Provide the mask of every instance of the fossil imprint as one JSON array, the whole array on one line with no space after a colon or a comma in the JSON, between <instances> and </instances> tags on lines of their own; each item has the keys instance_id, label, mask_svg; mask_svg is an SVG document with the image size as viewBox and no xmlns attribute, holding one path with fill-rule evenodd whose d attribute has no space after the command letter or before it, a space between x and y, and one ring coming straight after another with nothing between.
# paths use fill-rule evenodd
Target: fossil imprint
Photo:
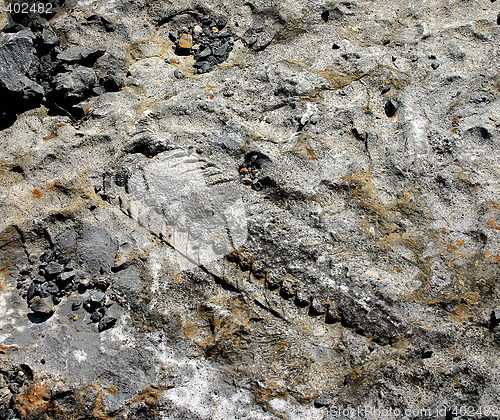
<instances>
[{"instance_id":1,"label":"fossil imprint","mask_svg":"<svg viewBox=\"0 0 500 420\"><path fill-rule=\"evenodd\" d=\"M224 176L223 172L213 164L198 158L196 154L177 149L161 153L150 159L141 156L127 178L125 189L120 191L120 205L133 219L173 247L179 268L183 270L208 263L228 254L243 244L247 237L247 226L246 215L240 193L230 179Z\"/></svg>"}]
</instances>

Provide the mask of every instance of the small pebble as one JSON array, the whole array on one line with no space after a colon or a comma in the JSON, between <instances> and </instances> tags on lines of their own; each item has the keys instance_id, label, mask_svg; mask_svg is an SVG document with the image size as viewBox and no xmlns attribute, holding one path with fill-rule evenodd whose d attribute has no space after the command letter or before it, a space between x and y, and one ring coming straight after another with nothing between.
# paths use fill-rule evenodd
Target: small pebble
<instances>
[{"instance_id":1,"label":"small pebble","mask_svg":"<svg viewBox=\"0 0 500 420\"><path fill-rule=\"evenodd\" d=\"M440 65L440 64L436 62L433 62L431 65L431 66L435 71Z\"/></svg>"},{"instance_id":2,"label":"small pebble","mask_svg":"<svg viewBox=\"0 0 500 420\"><path fill-rule=\"evenodd\" d=\"M83 303L81 299L76 299L72 304L72 310L75 311L81 308Z\"/></svg>"},{"instance_id":3,"label":"small pebble","mask_svg":"<svg viewBox=\"0 0 500 420\"><path fill-rule=\"evenodd\" d=\"M182 50L190 49L192 47L193 43L192 35L185 33L181 35L181 36L178 43L178 48Z\"/></svg>"},{"instance_id":4,"label":"small pebble","mask_svg":"<svg viewBox=\"0 0 500 420\"><path fill-rule=\"evenodd\" d=\"M227 17L220 15L216 20L216 25L219 30L221 30L227 25L228 21Z\"/></svg>"},{"instance_id":5,"label":"small pebble","mask_svg":"<svg viewBox=\"0 0 500 420\"><path fill-rule=\"evenodd\" d=\"M431 358L433 354L433 350L428 348L423 350L421 358L424 359Z\"/></svg>"},{"instance_id":6,"label":"small pebble","mask_svg":"<svg viewBox=\"0 0 500 420\"><path fill-rule=\"evenodd\" d=\"M90 302L98 304L102 302L103 302L105 296L104 292L97 290L92 290L90 293L89 298Z\"/></svg>"},{"instance_id":7,"label":"small pebble","mask_svg":"<svg viewBox=\"0 0 500 420\"><path fill-rule=\"evenodd\" d=\"M175 78L180 79L186 78L185 77L185 76L184 72L178 69L175 69L174 74Z\"/></svg>"},{"instance_id":8,"label":"small pebble","mask_svg":"<svg viewBox=\"0 0 500 420\"><path fill-rule=\"evenodd\" d=\"M386 103L384 108L385 110L386 115L390 118L395 116L396 113L398 108L398 103L394 100L391 97Z\"/></svg>"},{"instance_id":9,"label":"small pebble","mask_svg":"<svg viewBox=\"0 0 500 420\"><path fill-rule=\"evenodd\" d=\"M45 270L45 273L50 276L54 276L64 271L64 266L54 261L53 261L49 263L48 263L44 270Z\"/></svg>"},{"instance_id":10,"label":"small pebble","mask_svg":"<svg viewBox=\"0 0 500 420\"><path fill-rule=\"evenodd\" d=\"M104 312L99 310L97 310L93 312L90 317L91 322L96 323L100 321L104 316Z\"/></svg>"}]
</instances>

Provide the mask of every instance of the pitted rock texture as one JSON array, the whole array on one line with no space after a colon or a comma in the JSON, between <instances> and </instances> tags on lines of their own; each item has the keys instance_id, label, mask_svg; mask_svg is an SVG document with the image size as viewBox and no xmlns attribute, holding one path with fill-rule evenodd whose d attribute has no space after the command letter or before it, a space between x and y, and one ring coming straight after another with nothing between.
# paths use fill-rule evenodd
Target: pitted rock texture
<instances>
[{"instance_id":1,"label":"pitted rock texture","mask_svg":"<svg viewBox=\"0 0 500 420\"><path fill-rule=\"evenodd\" d=\"M500 288L499 85L498 81L499 3L485 0L406 2L356 0L346 2L178 1L174 2L77 0L54 4L59 13L49 16L9 16L0 39L0 88L24 99L40 87L46 95L11 108L2 102L0 168L0 417L11 419L332 419L343 409L377 408L410 413L403 419L453 418L454 409L500 407ZM13 39L27 59L13 63L5 49ZM220 39L225 30L231 41L221 58L200 69L226 41ZM192 49L197 35L206 41L205 49Z\"/></svg>"}]
</instances>

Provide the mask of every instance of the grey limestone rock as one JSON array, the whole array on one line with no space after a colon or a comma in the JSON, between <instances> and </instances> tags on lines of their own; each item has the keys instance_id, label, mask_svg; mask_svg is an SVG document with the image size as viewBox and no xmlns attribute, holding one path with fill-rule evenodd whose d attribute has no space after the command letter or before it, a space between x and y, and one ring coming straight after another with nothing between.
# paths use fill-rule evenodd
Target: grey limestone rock
<instances>
[{"instance_id":1,"label":"grey limestone rock","mask_svg":"<svg viewBox=\"0 0 500 420\"><path fill-rule=\"evenodd\" d=\"M0 344L0 416L21 418L214 419L324 419L343 418L381 418L373 409L400 410L410 419L451 417L453 409L499 407L500 331L498 270L500 242L499 119L497 2L438 1L414 2L322 1L176 2L67 1L40 31L32 33L10 24L0 40L0 81L20 98L41 95L31 83L43 85L47 102L13 110L0 131ZM17 366L30 365L32 379L17 382Z\"/></svg>"}]
</instances>

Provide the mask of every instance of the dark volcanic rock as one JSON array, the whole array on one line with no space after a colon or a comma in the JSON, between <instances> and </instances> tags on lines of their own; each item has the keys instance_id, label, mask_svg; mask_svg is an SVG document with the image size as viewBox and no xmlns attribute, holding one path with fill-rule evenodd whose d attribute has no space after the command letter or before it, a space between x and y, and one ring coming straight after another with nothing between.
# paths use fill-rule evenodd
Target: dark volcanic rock
<instances>
[{"instance_id":1,"label":"dark volcanic rock","mask_svg":"<svg viewBox=\"0 0 500 420\"><path fill-rule=\"evenodd\" d=\"M103 47L78 47L80 46L68 48L57 55L57 59L62 63L73 64L79 64L83 66L90 67L93 65L98 58L105 54L107 48Z\"/></svg>"},{"instance_id":2,"label":"dark volcanic rock","mask_svg":"<svg viewBox=\"0 0 500 420\"><path fill-rule=\"evenodd\" d=\"M117 319L112 317L106 316L105 316L99 321L98 328L99 332L101 332L113 327L115 324L117 320Z\"/></svg>"},{"instance_id":3,"label":"dark volcanic rock","mask_svg":"<svg viewBox=\"0 0 500 420\"><path fill-rule=\"evenodd\" d=\"M33 312L45 315L49 315L53 313L55 309L52 300L52 298L46 297L42 298L39 298L30 304L30 308Z\"/></svg>"},{"instance_id":4,"label":"dark volcanic rock","mask_svg":"<svg viewBox=\"0 0 500 420\"><path fill-rule=\"evenodd\" d=\"M78 65L70 67L68 72L60 73L55 76L53 82L54 95L64 103L75 104L86 98L95 86L97 81L96 75L94 70L90 68Z\"/></svg>"},{"instance_id":5,"label":"dark volcanic rock","mask_svg":"<svg viewBox=\"0 0 500 420\"><path fill-rule=\"evenodd\" d=\"M206 16L199 20L199 24L184 28L179 32L178 36L172 37L176 43L176 50L179 54L184 55L192 53L195 59L194 67L197 73L206 73L210 71L217 65L227 60L228 57L233 48L234 42L234 33L229 29L220 33L226 26L228 21L226 16L219 16L215 21Z\"/></svg>"},{"instance_id":6,"label":"dark volcanic rock","mask_svg":"<svg viewBox=\"0 0 500 420\"><path fill-rule=\"evenodd\" d=\"M46 274L49 276L55 276L63 271L64 269L63 265L59 264L58 262L52 261L44 268Z\"/></svg>"},{"instance_id":7,"label":"dark volcanic rock","mask_svg":"<svg viewBox=\"0 0 500 420\"><path fill-rule=\"evenodd\" d=\"M399 105L397 101L391 98L386 103L384 108L385 110L386 115L390 118L395 116L398 109Z\"/></svg>"},{"instance_id":8,"label":"dark volcanic rock","mask_svg":"<svg viewBox=\"0 0 500 420\"><path fill-rule=\"evenodd\" d=\"M123 86L124 84L123 79L112 73L108 73L107 75L100 79L99 84L103 87L105 91L110 92L116 92L120 90Z\"/></svg>"},{"instance_id":9,"label":"dark volcanic rock","mask_svg":"<svg viewBox=\"0 0 500 420\"><path fill-rule=\"evenodd\" d=\"M96 276L110 271L115 259L117 248L116 242L112 239L107 231L89 224L85 224L80 234L76 252L76 260L90 276Z\"/></svg>"},{"instance_id":10,"label":"dark volcanic rock","mask_svg":"<svg viewBox=\"0 0 500 420\"><path fill-rule=\"evenodd\" d=\"M0 121L7 121L13 118L13 114L34 106L38 106L45 94L43 88L38 84L27 77L28 73L36 63L36 58L33 43L34 34L28 29L12 34L0 34L0 94L3 100L0 106Z\"/></svg>"}]
</instances>

